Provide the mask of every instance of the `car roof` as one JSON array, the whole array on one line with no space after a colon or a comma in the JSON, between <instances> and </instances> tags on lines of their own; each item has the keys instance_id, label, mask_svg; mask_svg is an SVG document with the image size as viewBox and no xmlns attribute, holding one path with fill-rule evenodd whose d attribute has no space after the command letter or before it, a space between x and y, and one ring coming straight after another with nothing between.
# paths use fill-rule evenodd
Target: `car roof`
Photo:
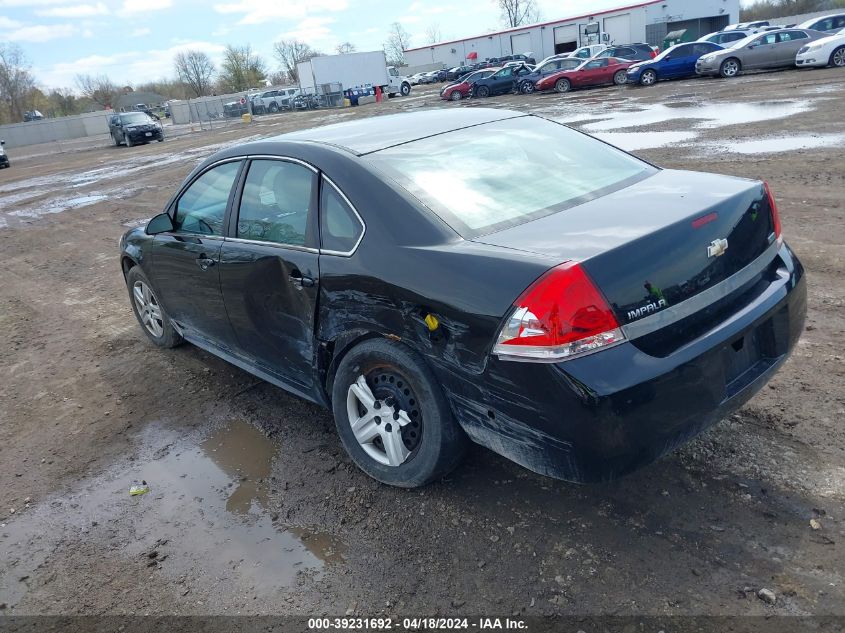
<instances>
[{"instance_id":1,"label":"car roof","mask_svg":"<svg viewBox=\"0 0 845 633\"><path fill-rule=\"evenodd\" d=\"M839 12L826 15L818 16L805 21L797 25L797 28L809 28L809 26L825 19L833 17L839 17L845 15L845 12Z\"/></svg>"},{"instance_id":2,"label":"car roof","mask_svg":"<svg viewBox=\"0 0 845 633\"><path fill-rule=\"evenodd\" d=\"M288 133L260 141L255 143L298 141L324 144L342 148L356 155L362 155L390 147L468 127L527 115L516 111L488 108L460 108L458 109L435 109L418 112L378 116Z\"/></svg>"}]
</instances>

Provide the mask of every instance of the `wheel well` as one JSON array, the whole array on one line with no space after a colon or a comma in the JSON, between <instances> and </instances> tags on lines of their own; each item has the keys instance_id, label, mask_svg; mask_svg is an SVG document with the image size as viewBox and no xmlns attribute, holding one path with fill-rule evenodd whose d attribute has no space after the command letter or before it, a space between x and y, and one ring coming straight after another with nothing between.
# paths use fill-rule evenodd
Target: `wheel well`
<instances>
[{"instance_id":1,"label":"wheel well","mask_svg":"<svg viewBox=\"0 0 845 633\"><path fill-rule=\"evenodd\" d=\"M124 276L126 276L131 268L137 265L136 262L129 257L124 255L121 260L121 266Z\"/></svg>"},{"instance_id":2,"label":"wheel well","mask_svg":"<svg viewBox=\"0 0 845 633\"><path fill-rule=\"evenodd\" d=\"M331 409L333 385L337 369L344 357L354 348L366 340L384 338L400 342L414 353L419 353L416 349L406 344L397 337L385 335L374 331L359 330L344 333L326 345L322 352L322 358L320 364L325 373L324 386L326 401Z\"/></svg>"}]
</instances>

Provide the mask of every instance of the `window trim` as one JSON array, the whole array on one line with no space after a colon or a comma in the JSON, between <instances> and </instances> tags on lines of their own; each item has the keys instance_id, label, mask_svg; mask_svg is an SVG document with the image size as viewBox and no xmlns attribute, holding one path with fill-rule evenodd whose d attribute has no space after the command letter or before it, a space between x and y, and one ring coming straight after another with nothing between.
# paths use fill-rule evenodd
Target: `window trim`
<instances>
[{"instance_id":1,"label":"window trim","mask_svg":"<svg viewBox=\"0 0 845 633\"><path fill-rule=\"evenodd\" d=\"M229 221L234 201L234 196L240 187L240 183L246 161L244 157L231 157L216 161L209 165L183 186L172 199L166 208L166 212L175 226L178 204L182 197L193 184L208 172L226 163L237 162L241 163L230 191L223 217L223 224L224 230L223 235L213 235L175 230L166 232L165 235L198 237L204 239L225 239L228 232Z\"/></svg>"},{"instance_id":2,"label":"window trim","mask_svg":"<svg viewBox=\"0 0 845 633\"><path fill-rule=\"evenodd\" d=\"M320 249L320 254L330 255L342 257L351 257L356 252L366 233L366 224L356 208L342 190L327 176L323 173L321 173L319 193L318 220L320 226L319 238L320 247L322 246L322 194L324 182L331 186L335 191L349 207L358 221L361 227L361 233L354 245L349 251L337 251L329 249Z\"/></svg>"},{"instance_id":3,"label":"window trim","mask_svg":"<svg viewBox=\"0 0 845 633\"><path fill-rule=\"evenodd\" d=\"M320 172L314 165L292 157L273 155L248 155L243 157L246 166L241 173L235 192L235 197L232 202L231 212L227 230L226 241L237 243L252 244L277 247L302 252L319 253L318 247L282 243L237 237L237 226L244 186L253 160L273 160L298 164L307 168L319 179ZM314 189L317 189L317 203L319 203L319 185ZM309 217L308 222L310 224L315 221L313 217ZM319 247L319 229L317 235L317 243ZM316 205L317 213L319 215L319 205ZM312 189L312 199L315 194ZM306 241L308 235L306 227Z\"/></svg>"}]
</instances>

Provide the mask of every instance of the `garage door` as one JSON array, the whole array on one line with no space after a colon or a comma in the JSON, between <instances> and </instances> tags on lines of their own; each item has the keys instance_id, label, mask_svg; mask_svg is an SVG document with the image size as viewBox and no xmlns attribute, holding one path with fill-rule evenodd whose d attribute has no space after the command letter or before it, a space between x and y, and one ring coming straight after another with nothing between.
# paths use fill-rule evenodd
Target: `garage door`
<instances>
[{"instance_id":1,"label":"garage door","mask_svg":"<svg viewBox=\"0 0 845 633\"><path fill-rule=\"evenodd\" d=\"M530 33L522 33L524 34L512 35L511 38L511 48L512 54L522 54L527 52L531 52L531 38Z\"/></svg>"},{"instance_id":2,"label":"garage door","mask_svg":"<svg viewBox=\"0 0 845 633\"><path fill-rule=\"evenodd\" d=\"M567 26L556 27L554 30L554 41L555 45L573 43L577 43L578 39L578 30L577 25L565 25Z\"/></svg>"},{"instance_id":3,"label":"garage door","mask_svg":"<svg viewBox=\"0 0 845 633\"><path fill-rule=\"evenodd\" d=\"M608 17L604 19L604 32L609 34L610 40L616 44L621 44L632 43L631 36L630 14L625 14L616 16Z\"/></svg>"}]
</instances>

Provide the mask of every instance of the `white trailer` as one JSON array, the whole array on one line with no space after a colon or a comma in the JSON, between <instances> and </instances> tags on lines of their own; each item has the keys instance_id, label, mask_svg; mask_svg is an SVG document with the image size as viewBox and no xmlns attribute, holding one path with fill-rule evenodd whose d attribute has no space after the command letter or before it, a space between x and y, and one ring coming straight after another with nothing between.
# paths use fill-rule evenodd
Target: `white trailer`
<instances>
[{"instance_id":1,"label":"white trailer","mask_svg":"<svg viewBox=\"0 0 845 633\"><path fill-rule=\"evenodd\" d=\"M341 84L344 90L367 86L380 87L382 91L392 97L398 94L405 96L410 93L411 86L407 78L401 76L395 67L387 66L384 51L375 51L315 57L308 61L297 64L297 68L300 85L303 92L314 92L317 86L335 83Z\"/></svg>"}]
</instances>

